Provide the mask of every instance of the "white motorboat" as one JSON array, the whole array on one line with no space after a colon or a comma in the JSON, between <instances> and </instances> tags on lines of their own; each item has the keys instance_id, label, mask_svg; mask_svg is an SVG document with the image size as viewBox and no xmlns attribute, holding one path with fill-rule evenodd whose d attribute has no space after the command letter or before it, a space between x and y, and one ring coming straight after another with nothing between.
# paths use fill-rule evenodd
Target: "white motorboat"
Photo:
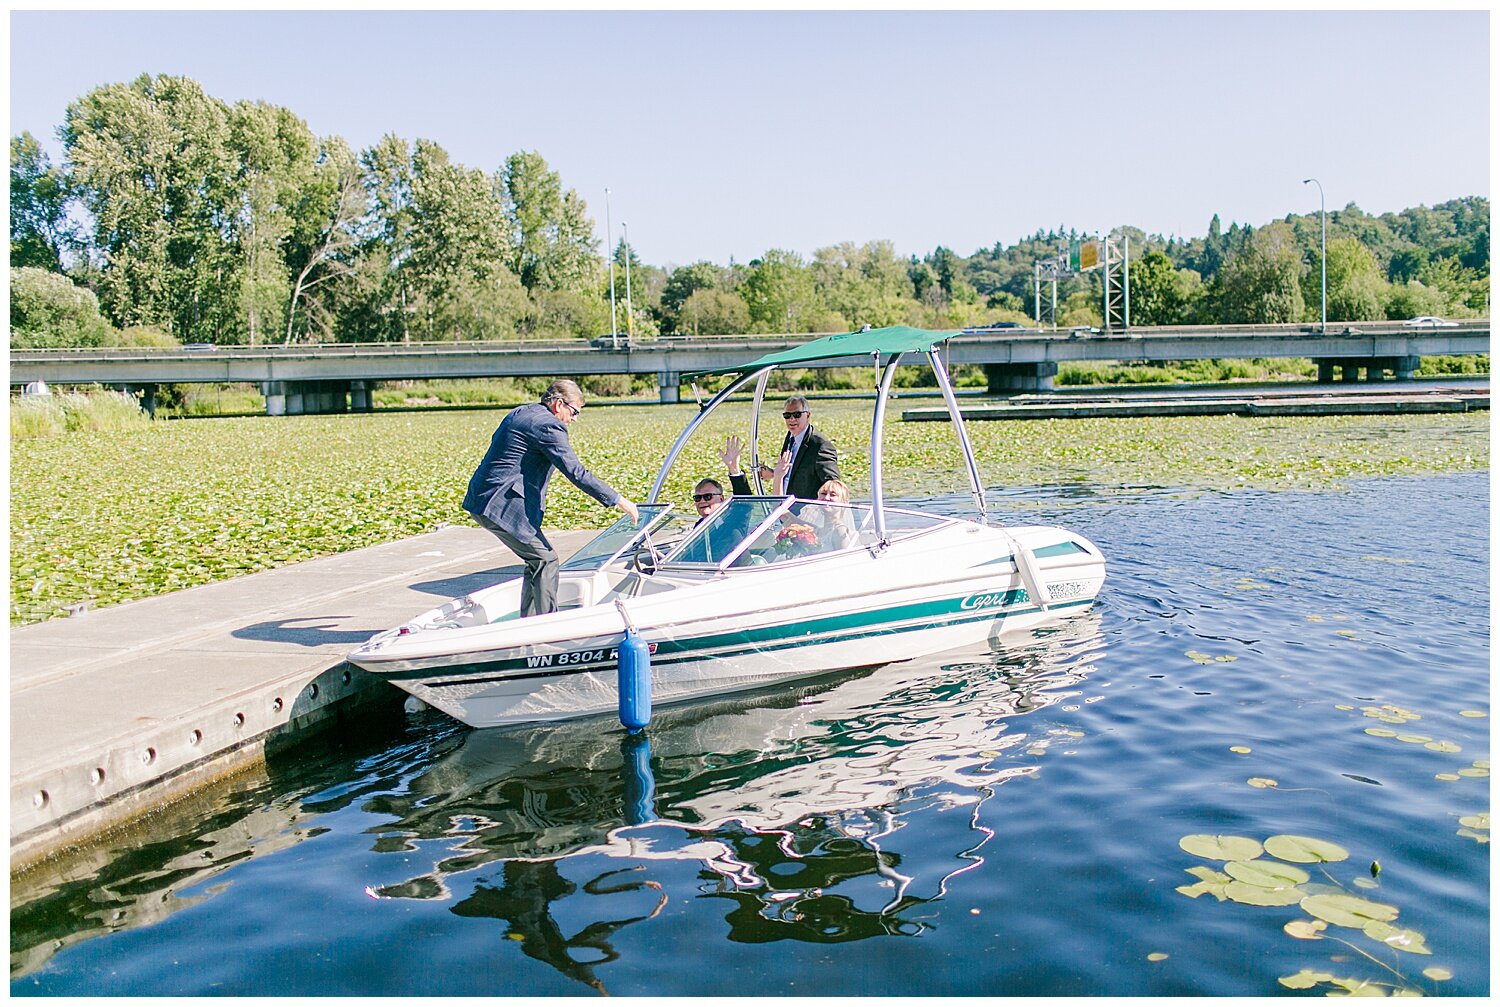
<instances>
[{"instance_id":1,"label":"white motorboat","mask_svg":"<svg viewBox=\"0 0 1500 1007\"><path fill-rule=\"evenodd\" d=\"M519 619L520 577L471 593L370 638L348 660L467 724L478 727L563 719L611 712L619 707L618 650L629 624L650 649L650 697L658 704L760 688L843 668L876 666L999 638L1088 609L1103 584L1106 564L1097 547L1077 533L1049 526L998 527L987 520L982 484L940 349L956 333L895 327L830 336L751 362L693 418L668 453L637 522L622 517L561 566L558 612ZM731 395L754 382L751 445L770 373L779 366L846 366L851 357L873 357L881 373L871 432L871 502L847 505L772 496L737 496L703 522L658 500L667 476L691 434ZM882 471L883 419L896 369L908 354L920 354L937 376L965 457L976 520L885 507Z\"/></svg>"}]
</instances>

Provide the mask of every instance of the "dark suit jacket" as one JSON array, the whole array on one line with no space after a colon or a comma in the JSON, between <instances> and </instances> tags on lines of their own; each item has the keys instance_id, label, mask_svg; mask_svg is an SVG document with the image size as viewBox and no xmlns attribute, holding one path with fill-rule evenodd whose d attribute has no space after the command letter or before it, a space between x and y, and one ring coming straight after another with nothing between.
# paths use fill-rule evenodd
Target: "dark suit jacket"
<instances>
[{"instance_id":1,"label":"dark suit jacket","mask_svg":"<svg viewBox=\"0 0 1500 1007\"><path fill-rule=\"evenodd\" d=\"M572 451L565 425L539 402L521 406L508 413L495 431L487 452L471 478L462 506L469 514L482 514L501 528L524 540L539 534L543 518L545 493L553 468L562 472L575 486L606 506L613 506L622 495L587 471Z\"/></svg>"},{"instance_id":2,"label":"dark suit jacket","mask_svg":"<svg viewBox=\"0 0 1500 1007\"><path fill-rule=\"evenodd\" d=\"M830 440L810 426L804 437L802 447L795 459L787 479L786 493L804 499L815 499L819 488L828 480L840 478L836 448ZM783 451L790 449L792 439L789 434L783 442Z\"/></svg>"}]
</instances>

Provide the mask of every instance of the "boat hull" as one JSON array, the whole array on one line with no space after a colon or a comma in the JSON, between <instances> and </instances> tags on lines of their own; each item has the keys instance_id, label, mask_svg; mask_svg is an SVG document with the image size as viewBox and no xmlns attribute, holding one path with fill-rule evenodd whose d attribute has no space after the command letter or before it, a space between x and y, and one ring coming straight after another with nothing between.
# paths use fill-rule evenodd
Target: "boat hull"
<instances>
[{"instance_id":1,"label":"boat hull","mask_svg":"<svg viewBox=\"0 0 1500 1007\"><path fill-rule=\"evenodd\" d=\"M757 689L837 670L881 665L981 643L1000 644L1004 636L1021 633L1088 609L1104 580L1104 561L1088 541L1057 528L995 530L963 522L951 527L881 552L861 550L806 566L740 571L627 600L628 612L651 651L652 701L660 705ZM598 604L551 615L476 627L419 632L362 647L349 660L475 728L611 714L618 709L617 650L624 624L612 605ZM1023 550L1029 557L1029 570L1013 558ZM934 581L934 570L959 573ZM519 589L513 584L491 589L501 593Z\"/></svg>"}]
</instances>

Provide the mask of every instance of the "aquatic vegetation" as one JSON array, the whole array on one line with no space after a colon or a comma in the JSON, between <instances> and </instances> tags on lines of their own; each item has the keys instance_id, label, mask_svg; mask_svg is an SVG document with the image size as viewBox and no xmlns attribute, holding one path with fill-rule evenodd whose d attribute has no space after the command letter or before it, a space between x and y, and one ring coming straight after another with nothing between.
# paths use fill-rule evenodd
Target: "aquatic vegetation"
<instances>
[{"instance_id":1,"label":"aquatic vegetation","mask_svg":"<svg viewBox=\"0 0 1500 1007\"><path fill-rule=\"evenodd\" d=\"M60 615L69 604L91 599L97 608L471 522L458 503L503 409L297 417L240 417L188 422L143 422L137 427L13 441L11 460L11 622L28 623ZM1395 417L1182 417L976 422L968 426L987 486L1087 485L1096 487L1158 485L1221 489L1327 489L1354 477L1482 470L1489 464L1486 413ZM591 470L636 501L647 496L660 460L696 407L595 405L571 433L576 450ZM886 428L887 490L894 497L967 492L955 439L947 424L889 422ZM857 498L869 494L868 401L815 400L813 421L840 447L841 467ZM696 478L723 471L717 451L726 435L748 430L748 406L725 406L687 444L662 496L684 503ZM614 516L559 477L549 494L546 525L555 528L600 528ZM769 459L780 446L780 417L762 424L758 457ZM892 406L895 417L910 399Z\"/></svg>"},{"instance_id":2,"label":"aquatic vegetation","mask_svg":"<svg viewBox=\"0 0 1500 1007\"><path fill-rule=\"evenodd\" d=\"M1354 942L1352 930L1375 944L1375 950L1431 956L1425 934L1398 926L1399 907L1351 893L1321 866L1324 881L1314 882L1311 873L1295 864L1333 865L1349 860L1349 850L1328 840L1300 835L1278 834L1261 841L1245 836L1215 836L1196 834L1183 837L1178 846L1193 855L1223 862L1223 871L1196 865L1185 870L1200 881L1175 890L1193 899L1212 894L1216 901L1263 907L1296 906L1309 917L1290 920L1281 927L1288 936L1303 941L1333 940L1385 970L1391 978L1376 979L1343 976L1309 967L1277 980L1282 987L1303 990L1329 985L1335 989L1327 995L1420 995L1422 991L1409 983L1402 971ZM1377 888L1378 860L1370 863L1371 878L1355 878L1353 883L1360 888ZM1468 828L1488 828L1488 813L1459 819ZM1451 978L1450 971L1437 966L1422 973L1434 981ZM1342 963L1349 961L1341 954L1329 960Z\"/></svg>"},{"instance_id":3,"label":"aquatic vegetation","mask_svg":"<svg viewBox=\"0 0 1500 1007\"><path fill-rule=\"evenodd\" d=\"M1486 811L1478 814L1462 816L1458 819L1461 827L1456 834L1466 838L1471 838L1481 844L1489 844L1490 814Z\"/></svg>"}]
</instances>

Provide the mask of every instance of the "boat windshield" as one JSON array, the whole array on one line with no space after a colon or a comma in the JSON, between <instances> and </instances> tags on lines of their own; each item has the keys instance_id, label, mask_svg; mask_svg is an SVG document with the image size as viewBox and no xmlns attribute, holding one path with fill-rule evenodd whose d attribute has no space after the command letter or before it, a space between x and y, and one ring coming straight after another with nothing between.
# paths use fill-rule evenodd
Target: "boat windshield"
<instances>
[{"instance_id":1,"label":"boat windshield","mask_svg":"<svg viewBox=\"0 0 1500 1007\"><path fill-rule=\"evenodd\" d=\"M654 535L662 530L673 507L671 503L638 505L639 521L633 521L627 516L623 516L580 549L561 565L561 571L596 570L608 564L633 547L648 534Z\"/></svg>"},{"instance_id":2,"label":"boat windshield","mask_svg":"<svg viewBox=\"0 0 1500 1007\"><path fill-rule=\"evenodd\" d=\"M737 496L695 528L690 536L665 560L669 564L736 568L767 565L874 544L873 509L868 505L851 505L786 498ZM903 515L913 520L899 523L900 531L915 531L943 523L944 519L921 515Z\"/></svg>"}]
</instances>

